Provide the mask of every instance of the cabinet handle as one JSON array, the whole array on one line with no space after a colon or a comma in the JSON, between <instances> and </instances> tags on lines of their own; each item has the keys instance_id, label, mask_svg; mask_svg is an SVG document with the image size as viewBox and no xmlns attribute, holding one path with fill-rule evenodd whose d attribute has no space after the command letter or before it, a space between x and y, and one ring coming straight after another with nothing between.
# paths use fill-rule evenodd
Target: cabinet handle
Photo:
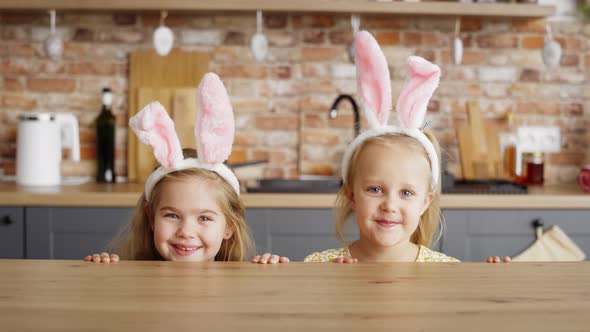
<instances>
[{"instance_id":1,"label":"cabinet handle","mask_svg":"<svg viewBox=\"0 0 590 332\"><path fill-rule=\"evenodd\" d=\"M4 225L9 225L13 224L13 222L10 216L8 215L7 215L2 218L2 222L0 222Z\"/></svg>"},{"instance_id":2,"label":"cabinet handle","mask_svg":"<svg viewBox=\"0 0 590 332\"><path fill-rule=\"evenodd\" d=\"M536 229L538 227L544 227L544 225L543 221L539 218L532 220L532 227Z\"/></svg>"}]
</instances>

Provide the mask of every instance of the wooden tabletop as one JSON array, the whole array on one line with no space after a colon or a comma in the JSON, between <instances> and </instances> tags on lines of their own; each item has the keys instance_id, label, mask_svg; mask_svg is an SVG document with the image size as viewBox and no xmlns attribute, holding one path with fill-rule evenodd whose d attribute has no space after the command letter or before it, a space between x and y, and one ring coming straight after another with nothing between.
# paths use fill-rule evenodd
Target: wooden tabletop
<instances>
[{"instance_id":1,"label":"wooden tabletop","mask_svg":"<svg viewBox=\"0 0 590 332\"><path fill-rule=\"evenodd\" d=\"M237 263L121 262L117 264L96 264L79 261L0 260L0 330L5 331L191 331L282 331L286 330L309 331L377 330L430 331L588 331L590 324L590 263L513 263L509 264L457 263L326 264L294 263L283 265L264 265Z\"/></svg>"}]
</instances>

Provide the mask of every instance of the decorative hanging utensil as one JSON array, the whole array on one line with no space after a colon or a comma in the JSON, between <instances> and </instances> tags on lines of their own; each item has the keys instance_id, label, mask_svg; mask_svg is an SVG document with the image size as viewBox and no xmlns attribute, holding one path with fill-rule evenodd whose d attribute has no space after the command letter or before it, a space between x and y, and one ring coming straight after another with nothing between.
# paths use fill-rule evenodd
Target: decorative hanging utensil
<instances>
[{"instance_id":1,"label":"decorative hanging utensil","mask_svg":"<svg viewBox=\"0 0 590 332\"><path fill-rule=\"evenodd\" d=\"M255 60L258 62L262 62L266 57L268 50L268 41L266 37L262 31L263 22L262 11L257 9L257 32L252 36L251 43L251 50Z\"/></svg>"},{"instance_id":2,"label":"decorative hanging utensil","mask_svg":"<svg viewBox=\"0 0 590 332\"><path fill-rule=\"evenodd\" d=\"M54 61L58 61L61 57L63 53L64 46L63 41L60 36L56 32L55 26L56 24L56 10L49 10L50 18L50 33L48 37L44 43L44 48L48 57Z\"/></svg>"},{"instance_id":3,"label":"decorative hanging utensil","mask_svg":"<svg viewBox=\"0 0 590 332\"><path fill-rule=\"evenodd\" d=\"M562 49L559 43L553 39L552 32L549 24L546 24L546 34L545 43L542 52L542 58L544 63L547 67L552 68L556 67L559 65L562 53Z\"/></svg>"},{"instance_id":4,"label":"decorative hanging utensil","mask_svg":"<svg viewBox=\"0 0 590 332\"><path fill-rule=\"evenodd\" d=\"M167 11L163 10L160 16L160 26L154 31L153 36L153 45L156 51L160 56L164 56L168 55L171 50L173 46L174 40L174 35L171 29L166 26L164 22L167 16Z\"/></svg>"},{"instance_id":5,"label":"decorative hanging utensil","mask_svg":"<svg viewBox=\"0 0 590 332\"><path fill-rule=\"evenodd\" d=\"M458 16L456 19L455 26L453 42L453 50L452 48L453 60L454 64L458 65L461 64L463 55L463 43L461 37L460 39L461 20Z\"/></svg>"},{"instance_id":6,"label":"decorative hanging utensil","mask_svg":"<svg viewBox=\"0 0 590 332\"><path fill-rule=\"evenodd\" d=\"M355 55L354 42L354 38L359 30L360 24L360 15L358 14L352 14L351 17L351 25L353 33L353 39L351 43L348 48L349 58L352 63L355 63Z\"/></svg>"}]
</instances>

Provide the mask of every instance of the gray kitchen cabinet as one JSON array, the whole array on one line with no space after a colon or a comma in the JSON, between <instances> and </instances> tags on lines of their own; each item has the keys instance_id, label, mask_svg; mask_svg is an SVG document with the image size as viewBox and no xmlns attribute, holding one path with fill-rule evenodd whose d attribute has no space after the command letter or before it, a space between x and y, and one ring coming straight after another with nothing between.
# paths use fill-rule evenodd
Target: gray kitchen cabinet
<instances>
[{"instance_id":1,"label":"gray kitchen cabinet","mask_svg":"<svg viewBox=\"0 0 590 332\"><path fill-rule=\"evenodd\" d=\"M546 229L552 225L558 225L588 256L590 252L590 210L474 210L448 210L444 211L446 228L442 241L441 250L447 254L464 261L483 261L488 256L515 256L530 246L536 240L535 231L532 225L534 220L538 219L544 223Z\"/></svg>"},{"instance_id":2,"label":"gray kitchen cabinet","mask_svg":"<svg viewBox=\"0 0 590 332\"><path fill-rule=\"evenodd\" d=\"M270 252L276 254L289 257L292 261L302 261L308 254L318 251L335 248L340 248L345 245L336 238L335 231L334 209L325 208L257 208L247 210L247 220L251 227L256 244L256 249L258 253ZM344 234L347 240L352 241L358 238L358 229L353 219L347 224ZM431 247L435 250L441 250L440 245L443 242L439 241Z\"/></svg>"},{"instance_id":3,"label":"gray kitchen cabinet","mask_svg":"<svg viewBox=\"0 0 590 332\"><path fill-rule=\"evenodd\" d=\"M0 259L20 259L25 258L24 245L25 238L24 237L24 208L20 207L0 207Z\"/></svg>"},{"instance_id":4,"label":"gray kitchen cabinet","mask_svg":"<svg viewBox=\"0 0 590 332\"><path fill-rule=\"evenodd\" d=\"M305 256L315 251L321 251L326 249L343 247L343 244L335 237L333 209L327 208L260 208L260 209L247 209L247 219L252 229L256 244L258 253L270 252L277 255L286 256L295 261L302 261ZM345 232L346 239L352 240L358 237L356 226L349 224Z\"/></svg>"},{"instance_id":5,"label":"gray kitchen cabinet","mask_svg":"<svg viewBox=\"0 0 590 332\"><path fill-rule=\"evenodd\" d=\"M32 207L26 209L26 258L39 259L81 259L86 255L103 251L117 233L130 219L133 209L129 208L102 208L80 207Z\"/></svg>"},{"instance_id":6,"label":"gray kitchen cabinet","mask_svg":"<svg viewBox=\"0 0 590 332\"><path fill-rule=\"evenodd\" d=\"M80 259L87 254L100 252L130 219L133 208L49 207L0 207L0 258L65 259ZM482 261L488 256L515 256L535 241L535 233L531 224L534 219L541 219L546 226L559 225L586 253L590 255L590 210L508 210L446 209L444 213L446 226L442 238L433 248L464 261ZM288 257L295 261L300 261L311 252L344 246L335 237L333 209L328 208L248 208L246 216L254 237L257 253L270 252ZM347 239L354 240L359 236L355 222L350 222L345 233Z\"/></svg>"},{"instance_id":7,"label":"gray kitchen cabinet","mask_svg":"<svg viewBox=\"0 0 590 332\"><path fill-rule=\"evenodd\" d=\"M255 253L264 253L269 252L271 248L270 241L270 221L268 218L268 209L260 208L251 208L246 210L246 220L252 232L253 238L255 242Z\"/></svg>"}]
</instances>

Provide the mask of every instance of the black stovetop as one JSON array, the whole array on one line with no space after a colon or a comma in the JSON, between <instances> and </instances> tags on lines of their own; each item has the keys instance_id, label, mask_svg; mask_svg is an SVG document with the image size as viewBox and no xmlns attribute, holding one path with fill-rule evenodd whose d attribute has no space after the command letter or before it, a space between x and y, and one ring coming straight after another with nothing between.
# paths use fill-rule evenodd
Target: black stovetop
<instances>
[{"instance_id":1,"label":"black stovetop","mask_svg":"<svg viewBox=\"0 0 590 332\"><path fill-rule=\"evenodd\" d=\"M452 194L527 194L528 190L527 186L509 181L503 180L455 180L455 181L444 186L442 190L443 193Z\"/></svg>"}]
</instances>

